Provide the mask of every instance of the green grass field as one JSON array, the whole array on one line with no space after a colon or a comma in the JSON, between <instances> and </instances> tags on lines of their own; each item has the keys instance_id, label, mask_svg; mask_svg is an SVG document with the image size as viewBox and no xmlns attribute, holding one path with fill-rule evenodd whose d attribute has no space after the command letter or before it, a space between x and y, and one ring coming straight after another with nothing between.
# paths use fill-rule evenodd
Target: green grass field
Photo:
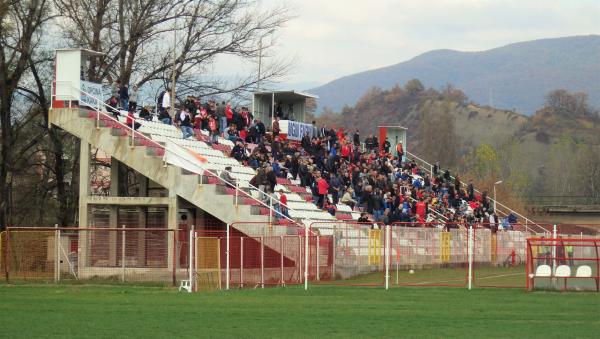
<instances>
[{"instance_id":1,"label":"green grass field","mask_svg":"<svg viewBox=\"0 0 600 339\"><path fill-rule=\"evenodd\" d=\"M307 292L300 286L252 290L219 291L188 294L165 288L114 286L56 285L0 285L1 338L72 337L142 337L146 338L193 337L341 337L540 337L597 337L600 332L600 296L596 293L525 292L519 289L475 289L471 291L462 288L410 287L396 288L386 291L382 288L335 286L312 286Z\"/></svg>"}]
</instances>

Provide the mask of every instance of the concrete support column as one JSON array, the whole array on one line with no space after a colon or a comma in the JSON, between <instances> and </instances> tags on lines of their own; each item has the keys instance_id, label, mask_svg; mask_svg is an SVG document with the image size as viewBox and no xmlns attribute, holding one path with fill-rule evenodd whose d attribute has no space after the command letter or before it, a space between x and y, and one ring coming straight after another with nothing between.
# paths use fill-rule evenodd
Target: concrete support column
<instances>
[{"instance_id":1,"label":"concrete support column","mask_svg":"<svg viewBox=\"0 0 600 339\"><path fill-rule=\"evenodd\" d=\"M119 161L111 156L111 162L110 183L110 196L115 197L119 196L119 165Z\"/></svg>"},{"instance_id":2,"label":"concrete support column","mask_svg":"<svg viewBox=\"0 0 600 339\"><path fill-rule=\"evenodd\" d=\"M167 217L167 228L174 230L178 228L178 214L179 206L178 199L177 195L172 192L172 190L169 190L169 201ZM168 267L170 270L173 269L173 261L176 250L175 246L175 232L169 232L168 243Z\"/></svg>"},{"instance_id":3,"label":"concrete support column","mask_svg":"<svg viewBox=\"0 0 600 339\"><path fill-rule=\"evenodd\" d=\"M90 195L90 144L82 140L80 141L80 156L79 201L79 213L78 218L79 228L89 228L89 220L88 199ZM78 242L78 269L80 274L89 265L88 260L88 246L89 232L80 232Z\"/></svg>"}]
</instances>

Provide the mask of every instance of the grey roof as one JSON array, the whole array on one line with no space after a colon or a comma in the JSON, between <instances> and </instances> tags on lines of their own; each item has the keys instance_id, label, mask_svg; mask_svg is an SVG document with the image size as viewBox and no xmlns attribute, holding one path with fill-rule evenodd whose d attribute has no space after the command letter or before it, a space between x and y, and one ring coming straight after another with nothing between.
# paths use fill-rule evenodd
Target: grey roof
<instances>
[{"instance_id":1,"label":"grey roof","mask_svg":"<svg viewBox=\"0 0 600 339\"><path fill-rule=\"evenodd\" d=\"M274 91L268 91L254 92L254 96L270 96L274 94L280 99L284 100L288 99L311 98L317 99L320 98L316 95L304 92L292 90L276 90Z\"/></svg>"}]
</instances>

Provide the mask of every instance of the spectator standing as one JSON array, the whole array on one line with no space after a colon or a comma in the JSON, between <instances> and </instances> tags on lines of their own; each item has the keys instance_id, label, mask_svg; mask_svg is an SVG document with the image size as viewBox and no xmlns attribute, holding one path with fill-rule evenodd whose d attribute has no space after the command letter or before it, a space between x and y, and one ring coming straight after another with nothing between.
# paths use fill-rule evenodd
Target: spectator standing
<instances>
[{"instance_id":1,"label":"spectator standing","mask_svg":"<svg viewBox=\"0 0 600 339\"><path fill-rule=\"evenodd\" d=\"M280 132L279 117L276 116L272 124L272 129L273 135L274 137L278 136Z\"/></svg>"},{"instance_id":2,"label":"spectator standing","mask_svg":"<svg viewBox=\"0 0 600 339\"><path fill-rule=\"evenodd\" d=\"M391 144L388 139L389 138L385 138L385 140L383 144L383 149L386 154L388 154L390 150L391 146Z\"/></svg>"},{"instance_id":3,"label":"spectator standing","mask_svg":"<svg viewBox=\"0 0 600 339\"><path fill-rule=\"evenodd\" d=\"M119 79L115 80L111 86L111 96L117 97L118 99L119 95L119 91L121 87L121 83Z\"/></svg>"},{"instance_id":4,"label":"spectator standing","mask_svg":"<svg viewBox=\"0 0 600 339\"><path fill-rule=\"evenodd\" d=\"M129 94L128 91L128 85L124 84L126 85L121 86L119 90L119 94L120 104L123 109L128 111Z\"/></svg>"},{"instance_id":5,"label":"spectator standing","mask_svg":"<svg viewBox=\"0 0 600 339\"><path fill-rule=\"evenodd\" d=\"M225 103L223 100L220 105L216 102L216 114L220 124L220 133L224 133L225 130L227 126L227 119L225 115Z\"/></svg>"},{"instance_id":6,"label":"spectator standing","mask_svg":"<svg viewBox=\"0 0 600 339\"><path fill-rule=\"evenodd\" d=\"M291 218L288 211L287 202L287 197L284 192L282 188L279 191L279 201L277 205L276 206L276 211L280 214L290 219L292 219Z\"/></svg>"},{"instance_id":7,"label":"spectator standing","mask_svg":"<svg viewBox=\"0 0 600 339\"><path fill-rule=\"evenodd\" d=\"M319 208L323 209L326 196L328 194L329 186L328 182L321 176L318 180L317 182L318 190L318 201L317 203Z\"/></svg>"},{"instance_id":8,"label":"spectator standing","mask_svg":"<svg viewBox=\"0 0 600 339\"><path fill-rule=\"evenodd\" d=\"M161 104L161 110L167 112L171 107L171 93L170 89L167 88L162 97Z\"/></svg>"},{"instance_id":9,"label":"spectator standing","mask_svg":"<svg viewBox=\"0 0 600 339\"><path fill-rule=\"evenodd\" d=\"M137 108L138 90L138 89L137 85L134 85L129 93L129 108L133 108L134 112Z\"/></svg>"},{"instance_id":10,"label":"spectator standing","mask_svg":"<svg viewBox=\"0 0 600 339\"><path fill-rule=\"evenodd\" d=\"M360 136L358 128L353 135L353 141L354 145L360 145Z\"/></svg>"},{"instance_id":11,"label":"spectator standing","mask_svg":"<svg viewBox=\"0 0 600 339\"><path fill-rule=\"evenodd\" d=\"M399 161L402 161L404 153L403 146L402 142L398 142L396 146L396 150Z\"/></svg>"},{"instance_id":12,"label":"spectator standing","mask_svg":"<svg viewBox=\"0 0 600 339\"><path fill-rule=\"evenodd\" d=\"M219 124L215 116L214 115L210 115L208 119L209 133L211 137L211 143L216 144L218 143L219 129Z\"/></svg>"},{"instance_id":13,"label":"spectator standing","mask_svg":"<svg viewBox=\"0 0 600 339\"><path fill-rule=\"evenodd\" d=\"M192 126L192 122L190 114L187 109L188 108L183 108L179 116L180 122L180 127L182 131L183 135L183 138L186 139L194 135Z\"/></svg>"}]
</instances>

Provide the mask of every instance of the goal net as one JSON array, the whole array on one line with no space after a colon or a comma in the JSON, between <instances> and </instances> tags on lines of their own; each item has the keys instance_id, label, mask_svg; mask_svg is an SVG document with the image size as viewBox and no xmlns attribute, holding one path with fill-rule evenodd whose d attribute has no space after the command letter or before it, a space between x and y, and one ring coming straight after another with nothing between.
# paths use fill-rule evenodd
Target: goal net
<instances>
[{"instance_id":1,"label":"goal net","mask_svg":"<svg viewBox=\"0 0 600 339\"><path fill-rule=\"evenodd\" d=\"M541 238L527 238L527 290L588 291L600 291L600 239L586 238Z\"/></svg>"}]
</instances>

